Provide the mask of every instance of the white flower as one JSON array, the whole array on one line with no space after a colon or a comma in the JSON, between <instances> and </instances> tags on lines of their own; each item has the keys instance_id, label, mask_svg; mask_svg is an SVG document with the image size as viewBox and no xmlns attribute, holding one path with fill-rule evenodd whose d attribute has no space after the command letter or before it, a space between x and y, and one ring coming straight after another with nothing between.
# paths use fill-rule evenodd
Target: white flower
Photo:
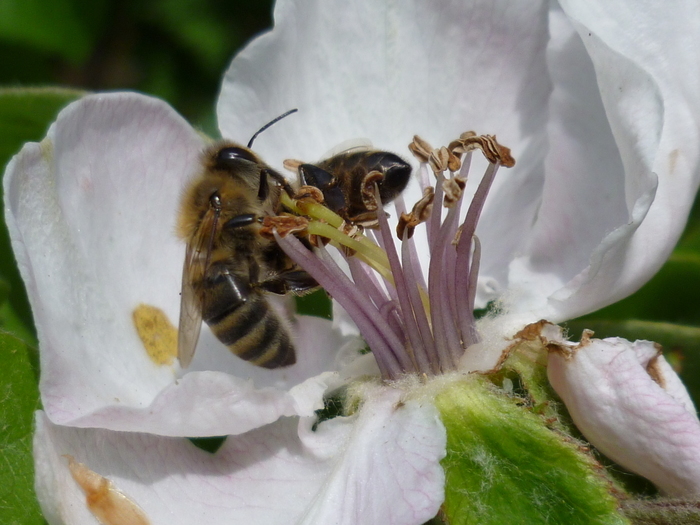
<instances>
[{"instance_id":1,"label":"white flower","mask_svg":"<svg viewBox=\"0 0 700 525\"><path fill-rule=\"evenodd\" d=\"M236 360L205 331L191 372L154 364L146 355L132 323L132 313L140 303L159 307L175 320L184 248L173 235L178 194L193 170L202 139L164 104L131 93L88 97L64 111L41 145L28 145L9 166L5 180L6 213L15 251L30 296L40 339L44 414L39 415L36 439L38 491L50 523L90 523L78 485L69 485L66 453L109 479L157 523L189 523L206 515L208 523L422 523L436 513L443 499L439 460L444 452L445 432L432 405L402 398L390 387L377 387L354 416L322 422L313 433L310 419L328 386L337 382L338 348L351 341L320 320L298 319L301 347L298 364L286 371L263 371ZM277 168L287 156L313 161L339 142L358 136L370 137L376 147L401 153L416 132L435 144L446 144L468 128L495 135L514 152L518 166L498 175L476 230L483 246L477 305L499 297L507 301L509 316L502 318L498 336L511 335L526 323L543 317L556 322L597 309L634 291L660 267L678 238L698 184L699 89L688 69L696 66L698 48L677 37L693 38L699 15L695 7L563 1L563 11L544 2L313 2L279 1L275 11L276 29L256 40L235 59L224 81L218 111L222 135L244 143L269 118L296 107L299 113L267 131L254 145L266 161ZM76 428L70 426L181 436L249 433L228 441L213 459L181 439ZM489 367L500 355L486 346L468 369Z\"/></svg>"}]
</instances>

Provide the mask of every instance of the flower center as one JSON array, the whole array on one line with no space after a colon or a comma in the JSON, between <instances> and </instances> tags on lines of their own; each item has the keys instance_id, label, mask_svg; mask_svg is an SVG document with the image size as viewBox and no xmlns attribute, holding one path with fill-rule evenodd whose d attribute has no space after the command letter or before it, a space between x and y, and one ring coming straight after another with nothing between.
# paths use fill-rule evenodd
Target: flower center
<instances>
[{"instance_id":1,"label":"flower center","mask_svg":"<svg viewBox=\"0 0 700 525\"><path fill-rule=\"evenodd\" d=\"M280 218L269 218L268 227L284 251L305 270L339 302L355 322L374 355L384 379L396 379L405 374L435 375L456 369L460 358L469 347L480 340L473 315L481 248L475 230L489 190L499 166L512 167L515 162L508 149L498 144L495 137L467 132L447 147L434 149L417 136L408 147L420 163L419 172L423 195L408 214L401 196L396 199L395 206L400 218L396 231L400 247L396 246L376 185L374 203L377 211L378 231L365 230L342 219L320 203L322 199L312 188L297 200L284 197L285 207L311 220L295 221L295 227L283 227ZM474 149L481 151L489 163L464 217L460 222L463 197ZM430 258L426 284L413 237L414 230L421 224L426 226ZM350 276L346 275L324 247L329 240L349 265ZM318 248L312 253L294 235L303 229Z\"/></svg>"}]
</instances>

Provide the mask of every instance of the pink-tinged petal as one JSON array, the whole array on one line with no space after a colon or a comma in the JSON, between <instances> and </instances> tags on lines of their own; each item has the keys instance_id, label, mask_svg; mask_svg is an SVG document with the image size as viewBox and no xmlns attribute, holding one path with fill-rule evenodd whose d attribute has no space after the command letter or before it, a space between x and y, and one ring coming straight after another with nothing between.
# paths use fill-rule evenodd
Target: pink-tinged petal
<instances>
[{"instance_id":1,"label":"pink-tinged petal","mask_svg":"<svg viewBox=\"0 0 700 525\"><path fill-rule=\"evenodd\" d=\"M317 374L337 368L337 350L349 341L335 331L330 321L305 317L293 323L298 349L298 365L270 372L237 359L204 326L198 352L188 374L179 369L176 360L159 365L149 357L132 320L135 309L143 304L159 308L171 323L178 323L184 243L174 236L179 197L188 179L196 173L203 139L164 102L130 92L88 96L63 110L42 144L27 144L8 166L5 178L6 215L14 249L31 302L40 341L42 375L40 387L45 410L54 423L189 436L236 434L273 421L282 415L311 415L319 406L329 377L314 379Z\"/></svg>"},{"instance_id":2,"label":"pink-tinged petal","mask_svg":"<svg viewBox=\"0 0 700 525\"><path fill-rule=\"evenodd\" d=\"M96 524L85 504L85 496L69 473L66 453L92 471L110 480L113 487L140 507L153 525L254 523L258 525L391 523L420 525L436 514L443 500L444 475L438 462L445 454L445 433L435 408L411 400L400 406L401 392L382 388L366 401L358 415L322 422L316 431L312 430L313 418L301 419L289 418L236 437L229 437L214 455L200 450L187 440L135 433L123 433L92 429L79 429L53 425L43 413L38 414L35 441L36 483L38 497L49 523Z\"/></svg>"},{"instance_id":3,"label":"pink-tinged petal","mask_svg":"<svg viewBox=\"0 0 700 525\"><path fill-rule=\"evenodd\" d=\"M680 496L700 494L700 423L687 392L654 343L643 341L630 342L619 338L589 339L585 333L580 345L559 341L550 346L548 376L552 385L564 402L578 428L597 449L624 467L651 480L666 494Z\"/></svg>"},{"instance_id":4,"label":"pink-tinged petal","mask_svg":"<svg viewBox=\"0 0 700 525\"><path fill-rule=\"evenodd\" d=\"M624 185L625 219L605 236L577 275L563 274L558 276L572 279L563 288L556 290L556 281L545 283L532 279L534 285L552 297L540 314L554 321L575 317L609 304L635 291L663 264L673 248L684 226L700 180L700 79L694 72L700 60L700 37L696 29L700 23L700 13L695 2L679 2L672 6L651 2L629 4L603 1L562 1L562 6L591 58L615 145L620 153L622 171L612 164L604 162L593 168ZM573 185L559 191L551 197L588 204L589 197ZM582 230L589 224L572 203L567 219ZM550 254L552 258L559 258L564 247L556 249L556 245L541 256L533 249L530 271L538 259ZM538 248L547 246L557 227L543 228ZM595 201L605 201L610 185L603 185Z\"/></svg>"}]
</instances>

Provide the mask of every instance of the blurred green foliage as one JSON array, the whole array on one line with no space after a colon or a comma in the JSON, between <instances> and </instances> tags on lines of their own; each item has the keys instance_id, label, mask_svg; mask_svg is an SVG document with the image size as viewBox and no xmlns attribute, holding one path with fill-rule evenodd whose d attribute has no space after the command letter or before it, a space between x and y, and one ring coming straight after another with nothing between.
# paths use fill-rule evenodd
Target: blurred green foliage
<instances>
[{"instance_id":1,"label":"blurred green foliage","mask_svg":"<svg viewBox=\"0 0 700 525\"><path fill-rule=\"evenodd\" d=\"M138 90L165 99L191 122L210 133L215 132L213 108L222 74L236 51L255 35L272 26L272 0L150 0L146 2L135 0L0 0L0 84L9 87L52 85L88 90Z\"/></svg>"}]
</instances>

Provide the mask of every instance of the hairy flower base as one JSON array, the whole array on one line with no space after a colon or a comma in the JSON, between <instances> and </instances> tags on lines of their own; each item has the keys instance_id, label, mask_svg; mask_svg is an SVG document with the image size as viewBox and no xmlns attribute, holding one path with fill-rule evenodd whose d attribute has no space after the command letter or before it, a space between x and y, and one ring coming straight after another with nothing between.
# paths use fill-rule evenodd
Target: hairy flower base
<instances>
[{"instance_id":1,"label":"hairy flower base","mask_svg":"<svg viewBox=\"0 0 700 525\"><path fill-rule=\"evenodd\" d=\"M563 523L569 524L608 523L625 523L617 511L618 502L614 495L613 485L601 467L582 444L548 425L549 419L540 414L524 399L499 389L484 378L473 377L449 383L434 399L447 431L447 454L442 463L446 474L446 491L443 512L448 518L448 523Z\"/></svg>"},{"instance_id":2,"label":"hairy flower base","mask_svg":"<svg viewBox=\"0 0 700 525\"><path fill-rule=\"evenodd\" d=\"M348 224L304 193L297 202L285 201L288 208L312 218L305 230L309 235L326 239L339 250L349 266L351 278L342 271L319 241L317 254L310 252L287 230L271 228L280 246L324 287L348 312L372 350L384 379L395 379L404 374L436 375L457 369L460 358L468 348L479 341L473 314L481 249L475 230L488 193L499 166L513 166L515 162L508 149L498 144L494 137L467 132L447 147L433 149L417 136L409 148L419 160L423 196L408 214L401 198L397 199L396 209L400 217L397 232L401 245L399 255L377 190L375 201L379 232L369 232L366 237L356 225ZM463 220L460 225L460 211L474 149L481 150L489 163ZM424 279L413 238L415 227L426 222L430 257L427 285ZM428 168L435 174L435 184L429 183ZM442 206L448 210L443 220Z\"/></svg>"},{"instance_id":3,"label":"hairy flower base","mask_svg":"<svg viewBox=\"0 0 700 525\"><path fill-rule=\"evenodd\" d=\"M446 523L626 523L619 513L618 497L622 492L585 443L574 438L558 412L560 407L547 383L545 368L547 350L543 339L533 338L537 326L522 333L512 341L499 371L483 374L467 374L452 372L427 378L407 374L401 380L384 382L384 387L401 393L395 409L400 410L405 403L436 407L446 430L446 455L441 463L445 471L445 498L440 514ZM346 416L368 410L367 401L376 396L377 379L358 380L348 387L344 402Z\"/></svg>"}]
</instances>

